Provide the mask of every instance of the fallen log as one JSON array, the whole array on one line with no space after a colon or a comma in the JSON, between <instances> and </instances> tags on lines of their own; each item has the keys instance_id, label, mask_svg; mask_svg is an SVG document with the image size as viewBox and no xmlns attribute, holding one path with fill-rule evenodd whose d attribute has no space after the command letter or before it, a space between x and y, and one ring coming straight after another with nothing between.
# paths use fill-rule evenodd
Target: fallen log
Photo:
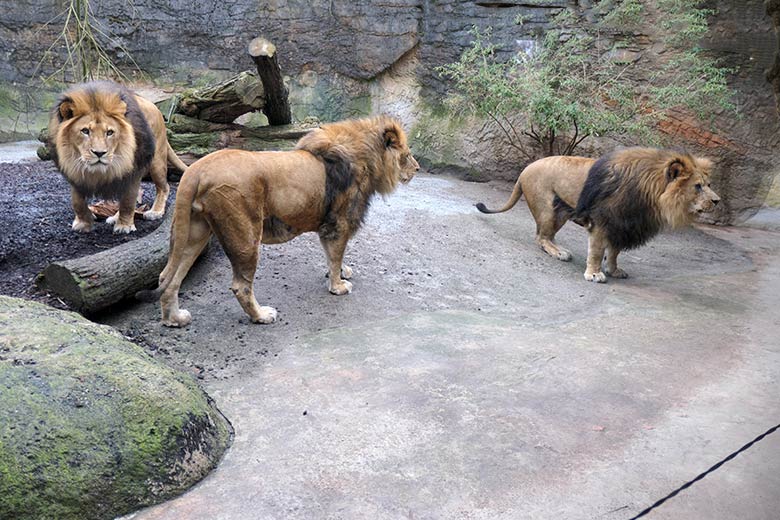
<instances>
[{"instance_id":1,"label":"fallen log","mask_svg":"<svg viewBox=\"0 0 780 520\"><path fill-rule=\"evenodd\" d=\"M245 71L218 84L202 88L188 90L179 95L172 107L172 113L181 113L194 118L219 123L230 123L243 114L259 110L265 106L266 102L263 84L258 78L257 74L251 71Z\"/></svg>"},{"instance_id":2,"label":"fallen log","mask_svg":"<svg viewBox=\"0 0 780 520\"><path fill-rule=\"evenodd\" d=\"M219 124L200 120L179 114L173 114L167 126L171 131L169 141L172 147L179 153L191 156L195 158L200 157L219 149L232 148L254 151L279 150L289 150L293 148L297 140L319 124L317 121L308 121L304 124L295 124L275 126L251 127L236 124L224 123Z\"/></svg>"},{"instance_id":3,"label":"fallen log","mask_svg":"<svg viewBox=\"0 0 780 520\"><path fill-rule=\"evenodd\" d=\"M37 283L39 287L56 295L64 301L73 309L85 314L91 314L132 296L140 290L156 286L159 275L167 261L169 248L170 230L173 217L173 207L169 207L164 219L158 228L146 236L95 254L79 258L55 262L48 265L39 277Z\"/></svg>"},{"instance_id":4,"label":"fallen log","mask_svg":"<svg viewBox=\"0 0 780 520\"><path fill-rule=\"evenodd\" d=\"M264 89L266 102L263 111L267 117L270 125L285 125L291 123L292 119L291 110L288 99L288 90L284 83L277 57L275 45L266 39L259 37L252 40L248 47L248 52L255 64Z\"/></svg>"}]
</instances>

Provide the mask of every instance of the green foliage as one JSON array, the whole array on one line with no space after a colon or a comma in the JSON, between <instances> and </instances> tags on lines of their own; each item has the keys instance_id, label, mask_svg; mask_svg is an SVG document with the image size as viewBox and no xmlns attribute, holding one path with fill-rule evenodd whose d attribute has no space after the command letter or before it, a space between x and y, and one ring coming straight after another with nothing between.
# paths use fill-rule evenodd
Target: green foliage
<instances>
[{"instance_id":1,"label":"green foliage","mask_svg":"<svg viewBox=\"0 0 780 520\"><path fill-rule=\"evenodd\" d=\"M604 0L598 6L597 11L602 17L602 26L614 28L633 28L641 25L644 8L640 0Z\"/></svg>"},{"instance_id":2,"label":"green foliage","mask_svg":"<svg viewBox=\"0 0 780 520\"><path fill-rule=\"evenodd\" d=\"M681 107L693 111L701 118L711 117L717 110L734 108L731 102L732 93L726 82L728 71L703 53L696 43L708 29L707 17L712 12L699 7L702 2L695 0L658 0L658 15L667 45L664 55L669 57L661 69L650 75L649 83L641 84L633 77L640 56L620 50L626 41L618 32L614 47L606 49L600 33L639 24L647 14L642 2L635 0L605 0L597 5L597 12L603 16L601 24L583 24L573 9L565 9L552 20L552 27L528 49L519 51L510 57L491 41L491 31L471 30L474 40L458 61L439 68L437 72L453 81L454 91L446 102L454 113L470 113L490 120L502 131L508 142L530 160L540 152L545 155L569 155L589 136L630 136L655 145L660 137L654 129L666 110Z\"/></svg>"}]
</instances>

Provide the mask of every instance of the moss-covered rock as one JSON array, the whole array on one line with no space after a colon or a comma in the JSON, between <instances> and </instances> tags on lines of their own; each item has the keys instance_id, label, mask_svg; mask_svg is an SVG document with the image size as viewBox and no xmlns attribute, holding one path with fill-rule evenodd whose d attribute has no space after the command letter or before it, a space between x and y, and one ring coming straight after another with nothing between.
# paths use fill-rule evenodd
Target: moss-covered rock
<instances>
[{"instance_id":1,"label":"moss-covered rock","mask_svg":"<svg viewBox=\"0 0 780 520\"><path fill-rule=\"evenodd\" d=\"M0 518L55 520L112 518L177 495L202 478L215 466L230 443L233 430L208 397L189 376L162 365L111 328L91 323L74 313L60 311L41 304L0 296L0 485Z\"/></svg>"}]
</instances>

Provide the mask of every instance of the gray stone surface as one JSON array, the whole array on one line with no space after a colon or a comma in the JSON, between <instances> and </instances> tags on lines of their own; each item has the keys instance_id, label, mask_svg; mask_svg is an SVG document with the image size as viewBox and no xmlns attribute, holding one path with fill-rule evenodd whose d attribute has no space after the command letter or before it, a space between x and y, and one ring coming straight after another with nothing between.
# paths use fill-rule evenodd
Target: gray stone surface
<instances>
[{"instance_id":1,"label":"gray stone surface","mask_svg":"<svg viewBox=\"0 0 780 520\"><path fill-rule=\"evenodd\" d=\"M156 305L140 305L102 319L141 341L170 363L199 373L236 428L236 441L219 468L195 489L178 499L130 516L133 520L283 518L469 518L628 518L763 432L780 419L777 397L780 285L779 234L755 229L704 227L660 236L647 246L624 255L621 262L632 278L600 285L583 281L586 232L569 223L558 237L575 255L571 264L545 256L532 241L534 224L523 201L503 215L480 215L472 206L477 200L495 206L508 198L508 184L475 184L421 174L394 196L374 201L367 224L347 251L347 261L355 270L353 294L334 298L325 290L325 262L316 237L304 236L284 245L264 247L255 289L262 304L276 305L281 321L269 326L250 325L229 291L229 263L216 247L184 283L183 306L193 312L194 323L184 331L161 328ZM780 437L773 435L653 513L652 519L688 518L772 520L776 518Z\"/></svg>"}]
</instances>

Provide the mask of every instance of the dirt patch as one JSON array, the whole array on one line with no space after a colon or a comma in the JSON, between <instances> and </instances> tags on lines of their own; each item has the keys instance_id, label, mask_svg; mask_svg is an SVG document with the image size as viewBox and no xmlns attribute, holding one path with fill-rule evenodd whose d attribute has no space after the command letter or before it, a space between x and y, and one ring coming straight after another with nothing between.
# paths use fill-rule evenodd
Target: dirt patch
<instances>
[{"instance_id":1,"label":"dirt patch","mask_svg":"<svg viewBox=\"0 0 780 520\"><path fill-rule=\"evenodd\" d=\"M50 294L37 290L34 284L36 277L50 262L89 255L138 238L154 230L160 223L136 218L137 231L129 235L113 235L111 226L99 221L92 232L86 234L74 232L69 228L74 217L70 204L70 187L51 161L18 164L0 163L0 276L0 294L19 297L44 302L59 308L68 308L62 302ZM152 183L144 182L144 202L151 205L155 192ZM173 186L169 207L175 195L175 186Z\"/></svg>"}]
</instances>

